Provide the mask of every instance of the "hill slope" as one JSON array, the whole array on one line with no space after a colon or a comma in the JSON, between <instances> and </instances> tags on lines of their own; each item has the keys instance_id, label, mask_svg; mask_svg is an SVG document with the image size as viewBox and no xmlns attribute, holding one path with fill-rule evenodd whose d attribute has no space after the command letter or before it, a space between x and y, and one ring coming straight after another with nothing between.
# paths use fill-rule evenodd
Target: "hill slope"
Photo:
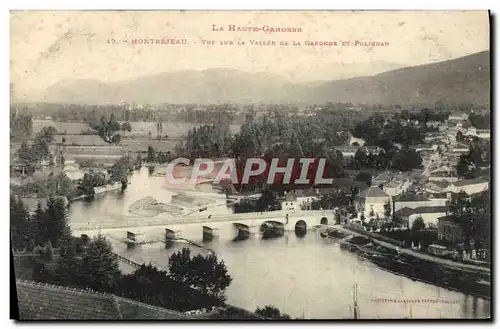
<instances>
[{"instance_id":1,"label":"hill slope","mask_svg":"<svg viewBox=\"0 0 500 329\"><path fill-rule=\"evenodd\" d=\"M253 74L231 69L211 69L203 71L175 71L106 84L96 80L64 80L47 88L41 101L52 103L61 103L114 104L122 102L155 104L162 103L222 103L226 102L241 103L285 103L296 102L305 103L346 102L390 105L394 104L423 103L432 104L440 100L455 103L468 102L488 106L490 95L490 65L489 50L464 57L442 62L394 70L371 76L324 82L317 82L306 84L294 84L272 74L260 73Z\"/></svg>"},{"instance_id":2,"label":"hill slope","mask_svg":"<svg viewBox=\"0 0 500 329\"><path fill-rule=\"evenodd\" d=\"M486 51L464 57L442 62L400 69L382 73L374 76L335 81L318 86L309 97L319 102L324 102L333 100L348 101L355 103L362 102L372 104L406 104L415 102L432 104L440 100L456 103L470 102L476 104L487 105L490 101L490 51Z\"/></svg>"}]
</instances>

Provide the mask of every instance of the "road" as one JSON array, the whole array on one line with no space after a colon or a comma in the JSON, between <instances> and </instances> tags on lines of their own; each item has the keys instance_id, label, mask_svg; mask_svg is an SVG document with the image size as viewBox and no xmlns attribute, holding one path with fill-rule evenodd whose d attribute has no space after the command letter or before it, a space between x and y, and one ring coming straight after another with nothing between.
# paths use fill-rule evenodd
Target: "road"
<instances>
[{"instance_id":1,"label":"road","mask_svg":"<svg viewBox=\"0 0 500 329\"><path fill-rule=\"evenodd\" d=\"M491 270L488 268L471 264L467 264L437 257L412 250L411 249L401 248L395 245L381 240L373 239L375 242L384 247L395 250L399 249L400 254L406 254L414 257L433 262L449 266L454 268L471 270L484 272L485 273L490 274ZM363 236L363 234L355 232L340 226L335 226L336 229L343 231L345 233L357 236Z\"/></svg>"}]
</instances>

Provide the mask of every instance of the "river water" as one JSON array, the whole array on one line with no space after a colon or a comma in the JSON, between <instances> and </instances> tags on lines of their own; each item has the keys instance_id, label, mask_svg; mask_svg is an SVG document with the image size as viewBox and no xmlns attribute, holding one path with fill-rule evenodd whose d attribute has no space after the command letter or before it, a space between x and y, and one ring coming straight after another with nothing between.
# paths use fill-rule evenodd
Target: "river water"
<instances>
[{"instance_id":1,"label":"river water","mask_svg":"<svg viewBox=\"0 0 500 329\"><path fill-rule=\"evenodd\" d=\"M229 239L221 239L203 244L215 251L226 263L233 280L227 291L228 303L250 310L271 304L295 318L318 319L331 319L352 318L353 292L356 284L360 318L448 318L485 318L490 316L490 301L413 280L388 272L346 250L340 250L339 245L332 240L321 238L317 231L308 231L305 237L297 237L294 232L286 232L284 237L264 241L258 236L253 236L244 241L234 242ZM69 216L72 223L79 225L96 222L105 223L106 218L121 218L125 223L129 215L128 207L139 199L150 196L161 202L169 202L173 192L169 190L164 178L149 176L148 169L144 168L131 177L131 183L124 193L112 192L97 197L92 202L78 201L71 205ZM108 235L116 252L139 263L146 262L167 269L169 255L188 244L177 242L167 249L163 241L159 241L128 248L123 241L124 233ZM226 207L209 208L211 214L230 212ZM202 244L201 232L191 233L189 238ZM203 249L192 247L193 252L206 253ZM402 300L419 300L411 305ZM426 301L426 299L438 300L438 303ZM385 298L392 301L378 301Z\"/></svg>"}]
</instances>

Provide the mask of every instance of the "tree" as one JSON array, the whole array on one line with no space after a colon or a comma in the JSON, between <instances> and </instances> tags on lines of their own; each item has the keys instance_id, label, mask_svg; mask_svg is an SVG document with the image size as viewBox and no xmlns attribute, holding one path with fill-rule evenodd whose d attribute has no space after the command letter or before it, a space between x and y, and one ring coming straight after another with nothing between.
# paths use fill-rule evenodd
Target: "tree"
<instances>
[{"instance_id":1,"label":"tree","mask_svg":"<svg viewBox=\"0 0 500 329\"><path fill-rule=\"evenodd\" d=\"M81 256L82 262L82 266L79 270L80 286L98 291L109 292L113 292L116 282L121 277L118 261L116 256L112 251L112 246L103 235L98 235L89 242Z\"/></svg>"},{"instance_id":2,"label":"tree","mask_svg":"<svg viewBox=\"0 0 500 329\"><path fill-rule=\"evenodd\" d=\"M386 218L390 218L391 216L392 211L391 206L391 205L390 201L387 201L384 205L384 214Z\"/></svg>"},{"instance_id":3,"label":"tree","mask_svg":"<svg viewBox=\"0 0 500 329\"><path fill-rule=\"evenodd\" d=\"M412 228L410 228L414 231L422 230L425 229L425 223L422 217L419 217L415 219L412 224Z\"/></svg>"},{"instance_id":4,"label":"tree","mask_svg":"<svg viewBox=\"0 0 500 329\"><path fill-rule=\"evenodd\" d=\"M356 152L354 157L357 169L358 168L362 168L365 166L367 159L367 155L365 151L361 148L358 148L358 149Z\"/></svg>"},{"instance_id":5,"label":"tree","mask_svg":"<svg viewBox=\"0 0 500 329\"><path fill-rule=\"evenodd\" d=\"M223 260L219 260L215 254L211 254L205 257L198 255L192 258L189 248L183 248L182 251L173 254L169 259L169 271L170 277L177 281L188 285L207 295L214 297L222 301L226 300L225 289L229 286L232 281L231 277L228 273L227 268Z\"/></svg>"},{"instance_id":6,"label":"tree","mask_svg":"<svg viewBox=\"0 0 500 329\"><path fill-rule=\"evenodd\" d=\"M280 208L280 204L278 199L276 193L268 189L267 189L263 191L261 195L257 201L257 211L262 211L277 210Z\"/></svg>"},{"instance_id":7,"label":"tree","mask_svg":"<svg viewBox=\"0 0 500 329\"><path fill-rule=\"evenodd\" d=\"M134 167L130 160L129 156L122 156L108 171L110 174L110 180L114 182L122 182L122 189L126 188L128 184L128 176L130 171L133 171Z\"/></svg>"},{"instance_id":8,"label":"tree","mask_svg":"<svg viewBox=\"0 0 500 329\"><path fill-rule=\"evenodd\" d=\"M266 305L265 307L256 309L255 313L261 316L272 319L290 319L289 315L284 313L282 314L279 309L271 305Z\"/></svg>"},{"instance_id":9,"label":"tree","mask_svg":"<svg viewBox=\"0 0 500 329\"><path fill-rule=\"evenodd\" d=\"M71 231L68 222L65 203L63 199L58 197L50 197L47 202L47 206L44 214L38 224L38 231L43 242L51 241L52 246L56 248L60 246L63 241L71 240Z\"/></svg>"},{"instance_id":10,"label":"tree","mask_svg":"<svg viewBox=\"0 0 500 329\"><path fill-rule=\"evenodd\" d=\"M371 186L372 176L369 172L363 171L359 173L358 173L355 178L355 181L365 182L368 186Z\"/></svg>"},{"instance_id":11,"label":"tree","mask_svg":"<svg viewBox=\"0 0 500 329\"><path fill-rule=\"evenodd\" d=\"M154 149L150 144L148 147L148 152L147 156L146 161L150 163L154 163L155 162L157 157Z\"/></svg>"},{"instance_id":12,"label":"tree","mask_svg":"<svg viewBox=\"0 0 500 329\"><path fill-rule=\"evenodd\" d=\"M114 134L111 139L111 142L116 145L120 143L121 141L121 135L119 134Z\"/></svg>"},{"instance_id":13,"label":"tree","mask_svg":"<svg viewBox=\"0 0 500 329\"><path fill-rule=\"evenodd\" d=\"M365 222L366 218L365 219L365 215L366 214L362 213L360 218L362 222Z\"/></svg>"},{"instance_id":14,"label":"tree","mask_svg":"<svg viewBox=\"0 0 500 329\"><path fill-rule=\"evenodd\" d=\"M30 224L29 214L24 204L20 199L15 196L11 194L10 199L10 234L11 238L12 246L15 250L22 250L26 248L32 248L34 243L33 242L34 238L31 233Z\"/></svg>"},{"instance_id":15,"label":"tree","mask_svg":"<svg viewBox=\"0 0 500 329\"><path fill-rule=\"evenodd\" d=\"M191 250L188 248L184 248L179 252L177 252L171 255L169 259L169 276L173 279L184 284L191 285L189 274L191 262Z\"/></svg>"}]
</instances>

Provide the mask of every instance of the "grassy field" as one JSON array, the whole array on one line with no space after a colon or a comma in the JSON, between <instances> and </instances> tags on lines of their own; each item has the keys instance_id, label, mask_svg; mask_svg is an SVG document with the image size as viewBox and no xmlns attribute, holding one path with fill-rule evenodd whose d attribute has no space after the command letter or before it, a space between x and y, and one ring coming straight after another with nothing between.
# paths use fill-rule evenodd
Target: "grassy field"
<instances>
[{"instance_id":1,"label":"grassy field","mask_svg":"<svg viewBox=\"0 0 500 329\"><path fill-rule=\"evenodd\" d=\"M148 148L151 144L155 151L167 152L168 151L174 151L175 146L180 141L170 140L143 139L123 139L120 144L125 150L133 152L143 151L144 153Z\"/></svg>"},{"instance_id":2,"label":"grassy field","mask_svg":"<svg viewBox=\"0 0 500 329\"><path fill-rule=\"evenodd\" d=\"M59 134L81 134L82 130L86 130L90 128L88 124L84 123L72 122L60 122L49 120L33 120L33 134L35 134L42 130L43 127L47 126L52 126L56 128Z\"/></svg>"},{"instance_id":3,"label":"grassy field","mask_svg":"<svg viewBox=\"0 0 500 329\"><path fill-rule=\"evenodd\" d=\"M56 128L59 134L76 135L81 134L83 130L87 130L90 128L88 124L84 123L70 122L60 122L49 120L33 120L33 135L40 131L41 131L44 126L52 126ZM149 131L152 137L156 137L156 122L130 122L132 128L132 132L125 132L123 137L127 138L136 137L149 137ZM167 135L170 137L181 137L187 135L188 131L194 127L202 126L200 124L182 123L170 123L168 122L163 124L163 135ZM237 133L240 129L240 125L231 125L230 128L232 133Z\"/></svg>"}]
</instances>

